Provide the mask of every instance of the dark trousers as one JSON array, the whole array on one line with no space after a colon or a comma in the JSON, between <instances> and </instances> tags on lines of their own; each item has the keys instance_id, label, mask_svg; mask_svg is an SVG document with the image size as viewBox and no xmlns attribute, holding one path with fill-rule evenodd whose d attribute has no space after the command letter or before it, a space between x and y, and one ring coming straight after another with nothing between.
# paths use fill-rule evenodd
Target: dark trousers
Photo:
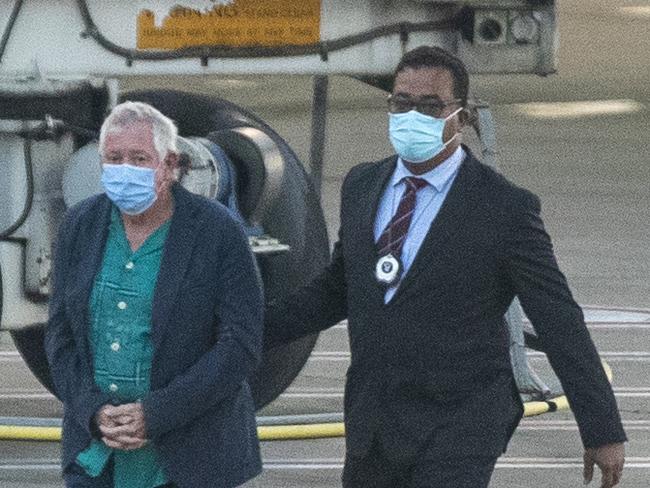
<instances>
[{"instance_id":1,"label":"dark trousers","mask_svg":"<svg viewBox=\"0 0 650 488\"><path fill-rule=\"evenodd\" d=\"M66 488L113 488L113 479L112 474L113 470L111 458L108 465L103 471L100 476L94 478L87 475L83 469L76 464L70 465L65 471L63 475ZM175 483L168 483L158 488L175 488Z\"/></svg>"},{"instance_id":2,"label":"dark trousers","mask_svg":"<svg viewBox=\"0 0 650 488\"><path fill-rule=\"evenodd\" d=\"M437 459L424 453L415 460L411 461L396 461L386 456L379 441L375 440L371 448L365 455L357 457L347 456L342 476L343 488L487 488L497 460L493 457L482 457Z\"/></svg>"}]
</instances>

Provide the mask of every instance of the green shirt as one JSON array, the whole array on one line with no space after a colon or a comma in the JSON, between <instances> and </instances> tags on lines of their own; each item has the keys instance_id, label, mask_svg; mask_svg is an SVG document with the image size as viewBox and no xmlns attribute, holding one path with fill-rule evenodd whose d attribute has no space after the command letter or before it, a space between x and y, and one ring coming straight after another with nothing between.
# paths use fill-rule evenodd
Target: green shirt
<instances>
[{"instance_id":1,"label":"green shirt","mask_svg":"<svg viewBox=\"0 0 650 488\"><path fill-rule=\"evenodd\" d=\"M151 339L151 320L153 295L162 257L162 253L170 222L165 223L152 233L137 251L132 253L119 211L113 206L108 236L101 269L95 280L90 301L91 322L90 339L92 349L95 381L101 390L110 394L116 404L135 402L142 398L150 389L150 373L153 350ZM151 488L164 484L166 479L154 449L150 444L133 451L113 450L100 441L94 439L89 447L78 455L77 461L90 476L100 476L112 454L114 462L114 488Z\"/></svg>"}]
</instances>

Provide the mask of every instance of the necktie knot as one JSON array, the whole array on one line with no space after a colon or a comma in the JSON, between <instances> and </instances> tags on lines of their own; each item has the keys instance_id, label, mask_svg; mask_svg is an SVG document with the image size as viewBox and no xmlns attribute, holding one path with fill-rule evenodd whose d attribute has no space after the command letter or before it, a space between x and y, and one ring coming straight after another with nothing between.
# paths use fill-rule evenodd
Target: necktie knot
<instances>
[{"instance_id":1,"label":"necktie knot","mask_svg":"<svg viewBox=\"0 0 650 488\"><path fill-rule=\"evenodd\" d=\"M428 185L428 182L424 179L416 177L405 177L404 180L407 185L407 187L411 190L416 192Z\"/></svg>"}]
</instances>

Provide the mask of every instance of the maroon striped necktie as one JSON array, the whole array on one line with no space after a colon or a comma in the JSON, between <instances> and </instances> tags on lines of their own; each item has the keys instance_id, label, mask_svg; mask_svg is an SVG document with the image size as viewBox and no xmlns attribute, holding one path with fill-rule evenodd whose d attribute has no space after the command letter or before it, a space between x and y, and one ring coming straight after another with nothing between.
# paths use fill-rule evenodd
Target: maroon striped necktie
<instances>
[{"instance_id":1,"label":"maroon striped necktie","mask_svg":"<svg viewBox=\"0 0 650 488\"><path fill-rule=\"evenodd\" d=\"M428 184L425 179L413 177L407 177L402 180L406 182L406 189L402 196L395 214L382 233L377 241L376 246L379 251L379 256L384 256L390 254L399 259L410 226L416 203L416 198L417 192Z\"/></svg>"}]
</instances>

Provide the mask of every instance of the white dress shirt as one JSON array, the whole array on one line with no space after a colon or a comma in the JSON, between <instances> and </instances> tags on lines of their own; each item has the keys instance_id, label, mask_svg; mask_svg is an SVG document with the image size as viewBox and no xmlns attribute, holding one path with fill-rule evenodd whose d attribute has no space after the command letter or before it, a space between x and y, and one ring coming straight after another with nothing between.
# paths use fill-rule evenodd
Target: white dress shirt
<instances>
[{"instance_id":1,"label":"white dress shirt","mask_svg":"<svg viewBox=\"0 0 650 488\"><path fill-rule=\"evenodd\" d=\"M425 179L429 184L418 191L415 208L407 235L405 239L400 260L403 268L402 277L397 284L388 288L385 295L385 303L389 302L396 292L401 281L408 272L431 225L443 204L457 174L465 156L465 152L460 145L450 157L428 172L420 175L415 175L408 170L402 160L398 157L397 165L380 201L374 227L375 242L377 241L397 210L400 200L406 188L406 183L402 180L407 177L415 177Z\"/></svg>"}]
</instances>

